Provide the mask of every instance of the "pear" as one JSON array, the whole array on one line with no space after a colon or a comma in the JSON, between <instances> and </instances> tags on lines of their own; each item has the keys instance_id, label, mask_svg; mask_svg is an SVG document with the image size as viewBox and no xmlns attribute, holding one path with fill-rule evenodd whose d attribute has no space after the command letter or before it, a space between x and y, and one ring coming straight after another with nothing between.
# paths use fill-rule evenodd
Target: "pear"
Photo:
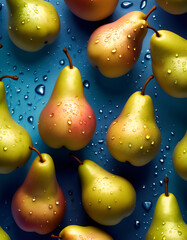
<instances>
[{"instance_id":1,"label":"pear","mask_svg":"<svg viewBox=\"0 0 187 240\"><path fill-rule=\"evenodd\" d=\"M161 0L156 0L157 4L163 9L167 12L172 14L177 15L183 14L187 12L187 1L185 0L169 0L165 1Z\"/></svg>"},{"instance_id":2,"label":"pear","mask_svg":"<svg viewBox=\"0 0 187 240\"><path fill-rule=\"evenodd\" d=\"M133 211L135 207L136 201L136 193L131 183L123 177L115 175L107 171L94 162L89 160L80 161L76 156L71 155L78 160L80 164L78 170L81 181L82 189L82 203L85 210L89 217L95 221L100 224L109 226L118 224L123 219L129 216Z\"/></svg>"},{"instance_id":3,"label":"pear","mask_svg":"<svg viewBox=\"0 0 187 240\"><path fill-rule=\"evenodd\" d=\"M160 148L161 142L161 134L155 120L154 108L152 100L150 96L145 94L145 90L147 83L154 77L151 75L143 86L142 91L138 91L131 95L127 101L121 113L117 119L111 124L108 130L106 139L108 148L112 156L119 161L124 162L129 162L135 166L142 166L148 163L155 157L158 152Z\"/></svg>"},{"instance_id":4,"label":"pear","mask_svg":"<svg viewBox=\"0 0 187 240\"><path fill-rule=\"evenodd\" d=\"M40 0L6 0L8 8L8 33L10 38L15 45L21 49L26 51L33 52L37 51L43 48L47 44L49 44L55 41L59 33L60 29L60 20L57 12L54 6L50 3L46 1Z\"/></svg>"},{"instance_id":5,"label":"pear","mask_svg":"<svg viewBox=\"0 0 187 240\"><path fill-rule=\"evenodd\" d=\"M173 161L174 167L176 171L180 177L187 181L187 130L183 138L178 143L175 148L173 152Z\"/></svg>"},{"instance_id":6,"label":"pear","mask_svg":"<svg viewBox=\"0 0 187 240\"><path fill-rule=\"evenodd\" d=\"M2 79L8 77L16 80L19 78L16 76L12 76L6 75L0 78L0 173L9 173L18 168L26 164L29 159L31 155L31 151L29 149L29 145L32 145L32 141L30 136L28 132L21 126L18 124L13 120L8 108L6 100L4 82L3 84Z\"/></svg>"},{"instance_id":7,"label":"pear","mask_svg":"<svg viewBox=\"0 0 187 240\"><path fill-rule=\"evenodd\" d=\"M0 227L0 239L3 240L11 240L7 233Z\"/></svg>"},{"instance_id":8,"label":"pear","mask_svg":"<svg viewBox=\"0 0 187 240\"><path fill-rule=\"evenodd\" d=\"M141 51L142 45L143 40L147 32L147 27L148 23L147 19L150 14L156 9L155 5L150 12L146 15L140 11L135 11L128 13L119 19L114 22L103 25L96 29L92 34L88 42L87 49L88 58L92 65L99 69L102 74L107 77L112 78L119 77L125 74L131 70L137 61L139 57Z\"/></svg>"},{"instance_id":9,"label":"pear","mask_svg":"<svg viewBox=\"0 0 187 240\"><path fill-rule=\"evenodd\" d=\"M152 222L150 227L146 235L145 240L155 240L159 239L159 240L163 239L172 240L186 240L187 238L187 226L183 220L178 203L175 196L171 193L168 193L168 178L165 178L165 189L166 187L165 193L161 194L161 195L157 201L156 205Z\"/></svg>"},{"instance_id":10,"label":"pear","mask_svg":"<svg viewBox=\"0 0 187 240\"><path fill-rule=\"evenodd\" d=\"M187 40L174 33L170 31L163 30L157 31L152 28L156 33L153 34L151 38L150 45L151 54L152 62L152 69L155 77L158 83L163 90L168 94L174 97L179 98L187 98L187 72L186 68L187 64Z\"/></svg>"},{"instance_id":11,"label":"pear","mask_svg":"<svg viewBox=\"0 0 187 240\"><path fill-rule=\"evenodd\" d=\"M78 69L72 65L72 61L66 48L64 51L67 55L71 66L66 66L61 72L56 82L52 95L47 104L42 111L39 118L38 129L39 127L39 133L44 142L49 146L53 148L60 148L63 146L71 150L78 150L86 146L92 138L94 134L96 126L96 120L95 115L91 107L88 103L85 97L83 89L83 85L81 75Z\"/></svg>"},{"instance_id":12,"label":"pear","mask_svg":"<svg viewBox=\"0 0 187 240\"><path fill-rule=\"evenodd\" d=\"M82 19L90 21L98 21L103 19L111 15L115 9L117 5L119 0L99 0L95 1L85 0L65 0L65 3L74 14Z\"/></svg>"},{"instance_id":13,"label":"pear","mask_svg":"<svg viewBox=\"0 0 187 240\"><path fill-rule=\"evenodd\" d=\"M104 231L92 226L82 226L74 225L70 225L66 227L60 232L59 236L51 235L52 238L56 238L64 240L78 240L82 239L89 240L113 240L113 238L105 232Z\"/></svg>"},{"instance_id":14,"label":"pear","mask_svg":"<svg viewBox=\"0 0 187 240\"><path fill-rule=\"evenodd\" d=\"M39 156L35 158L33 162L26 178L23 184L19 188L16 192L13 197L12 204L12 214L17 225L23 230L29 232L35 232L39 234L46 234L54 230L58 225L61 221L63 217L65 212L66 202L65 197L57 181L56 177L54 164L53 160L50 155L46 154L47 153L40 154L38 150L31 146L30 149L35 150Z\"/></svg>"}]
</instances>

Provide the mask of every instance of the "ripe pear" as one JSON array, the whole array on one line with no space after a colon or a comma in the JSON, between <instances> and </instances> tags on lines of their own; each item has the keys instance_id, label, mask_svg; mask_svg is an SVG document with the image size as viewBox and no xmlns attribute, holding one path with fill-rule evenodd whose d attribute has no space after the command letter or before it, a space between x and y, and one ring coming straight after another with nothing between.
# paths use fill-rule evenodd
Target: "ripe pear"
<instances>
[{"instance_id":1,"label":"ripe pear","mask_svg":"<svg viewBox=\"0 0 187 240\"><path fill-rule=\"evenodd\" d=\"M183 220L178 203L175 197L172 193L168 193L168 189L166 185L166 191L166 192L161 195L157 201L156 205L152 222L150 227L146 235L145 240L163 239L172 240L186 240L187 238L187 226ZM167 184L168 179L166 177L165 180L165 184Z\"/></svg>"},{"instance_id":2,"label":"ripe pear","mask_svg":"<svg viewBox=\"0 0 187 240\"><path fill-rule=\"evenodd\" d=\"M31 151L29 150L29 146L32 145L32 141L30 136L28 132L21 126L18 124L13 120L8 108L6 100L4 83L2 81L3 78L9 77L15 79L19 79L17 78L19 77L6 75L0 78L0 173L9 173L11 172L17 168L21 167L26 164L29 159L31 155Z\"/></svg>"},{"instance_id":3,"label":"ripe pear","mask_svg":"<svg viewBox=\"0 0 187 240\"><path fill-rule=\"evenodd\" d=\"M185 0L169 0L165 1L161 0L156 0L157 4L163 9L167 12L172 14L177 15L183 14L187 12L187 1Z\"/></svg>"},{"instance_id":4,"label":"ripe pear","mask_svg":"<svg viewBox=\"0 0 187 240\"><path fill-rule=\"evenodd\" d=\"M37 51L43 48L47 44L49 44L55 41L59 33L60 29L60 20L57 12L54 6L50 3L46 1L42 0L6 0L8 8L8 33L10 38L15 45L21 49L26 51L33 52Z\"/></svg>"},{"instance_id":5,"label":"ripe pear","mask_svg":"<svg viewBox=\"0 0 187 240\"><path fill-rule=\"evenodd\" d=\"M92 226L84 226L86 227L75 225L70 225L66 227L60 232L59 236L51 235L51 237L60 239L65 240L78 240L82 239L89 240L113 240L113 238L105 232L104 231Z\"/></svg>"},{"instance_id":6,"label":"ripe pear","mask_svg":"<svg viewBox=\"0 0 187 240\"><path fill-rule=\"evenodd\" d=\"M0 239L3 240L11 240L7 233L0 227Z\"/></svg>"},{"instance_id":7,"label":"ripe pear","mask_svg":"<svg viewBox=\"0 0 187 240\"><path fill-rule=\"evenodd\" d=\"M61 221L63 217L65 212L66 202L65 197L57 181L55 172L55 168L53 160L50 155L44 153L40 154L35 148L31 147L29 148L36 151L39 155L33 162L26 178L24 182L16 192L13 197L12 204L12 213L15 221L20 228L25 231L30 232L35 232L39 234L46 234L54 230L58 225Z\"/></svg>"},{"instance_id":8,"label":"ripe pear","mask_svg":"<svg viewBox=\"0 0 187 240\"><path fill-rule=\"evenodd\" d=\"M108 130L106 139L108 148L112 156L119 161L124 162L129 162L135 166L142 166L148 163L155 157L158 152L160 148L161 142L161 134L159 129L156 124L155 119L154 108L152 100L150 96L144 94L146 85L154 77L151 75L144 85L142 92L138 91L131 95L127 101L121 113L117 119L111 124Z\"/></svg>"},{"instance_id":9,"label":"ripe pear","mask_svg":"<svg viewBox=\"0 0 187 240\"><path fill-rule=\"evenodd\" d=\"M73 66L69 55L66 49L63 50L67 55L70 62L70 66L66 66L61 72L56 82L52 95L47 104L42 111L40 115L38 126L40 135L44 142L49 146L53 148L58 148L65 147L71 150L78 150L86 146L92 138L94 134L96 126L96 120L95 115L91 107L87 101L85 97L83 89L83 85L81 75L78 69Z\"/></svg>"},{"instance_id":10,"label":"ripe pear","mask_svg":"<svg viewBox=\"0 0 187 240\"><path fill-rule=\"evenodd\" d=\"M123 177L115 175L107 171L94 162L90 160L85 160L82 162L78 160L80 164L78 170L81 181L82 189L82 203L85 210L89 217L98 223L104 225L115 225L117 224L132 213L135 207L136 201L136 193L131 183Z\"/></svg>"},{"instance_id":11,"label":"ripe pear","mask_svg":"<svg viewBox=\"0 0 187 240\"><path fill-rule=\"evenodd\" d=\"M163 90L168 94L174 97L179 98L187 98L187 80L186 82L187 76L187 40L174 33L170 31L162 30L158 31L154 30L157 32L152 35L150 43L151 56L152 60L152 69L155 77L158 83Z\"/></svg>"},{"instance_id":12,"label":"ripe pear","mask_svg":"<svg viewBox=\"0 0 187 240\"><path fill-rule=\"evenodd\" d=\"M175 148L173 152L173 161L174 167L176 171L180 177L187 181L187 130L184 136L178 143Z\"/></svg>"},{"instance_id":13,"label":"ripe pear","mask_svg":"<svg viewBox=\"0 0 187 240\"><path fill-rule=\"evenodd\" d=\"M88 57L92 65L99 69L102 74L107 77L112 78L119 77L125 74L131 70L137 61L139 57L141 51L142 45L143 40L147 32L147 27L148 23L147 18L156 7L154 6L150 12L146 15L140 11L135 11L128 13L116 21L111 23L106 24L96 29L92 34L88 42L87 51Z\"/></svg>"},{"instance_id":14,"label":"ripe pear","mask_svg":"<svg viewBox=\"0 0 187 240\"><path fill-rule=\"evenodd\" d=\"M119 0L99 0L95 1L91 0L65 0L65 2L68 7L74 14L82 19L90 21L98 21L103 19L111 15L114 11L117 5Z\"/></svg>"}]
</instances>

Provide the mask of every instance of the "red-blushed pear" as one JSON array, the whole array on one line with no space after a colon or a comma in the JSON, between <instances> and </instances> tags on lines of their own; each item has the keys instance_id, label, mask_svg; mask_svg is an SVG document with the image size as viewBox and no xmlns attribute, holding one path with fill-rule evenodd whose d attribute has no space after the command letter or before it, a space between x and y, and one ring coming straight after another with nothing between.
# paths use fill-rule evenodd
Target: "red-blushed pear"
<instances>
[{"instance_id":1,"label":"red-blushed pear","mask_svg":"<svg viewBox=\"0 0 187 240\"><path fill-rule=\"evenodd\" d=\"M145 83L143 87L141 92L138 91L131 95L127 101L121 113L117 119L111 124L108 130L106 140L108 148L112 156L119 161L124 162L129 162L135 166L142 166L148 163L155 157L158 152L160 148L161 142L161 134L159 129L156 123L155 118L153 102L150 96L145 94L145 89L150 80L154 77L152 74Z\"/></svg>"},{"instance_id":2,"label":"red-blushed pear","mask_svg":"<svg viewBox=\"0 0 187 240\"><path fill-rule=\"evenodd\" d=\"M11 240L7 233L0 227L0 240Z\"/></svg>"},{"instance_id":3,"label":"red-blushed pear","mask_svg":"<svg viewBox=\"0 0 187 240\"><path fill-rule=\"evenodd\" d=\"M87 101L84 94L83 85L81 75L78 69L72 65L71 59L66 48L64 51L68 57L70 65L65 67L61 72L57 80L53 91L50 99L47 104L41 112L38 125L39 133L44 142L49 146L53 148L58 148L65 147L71 150L78 150L86 146L92 138L94 134L96 126L96 120L95 115L91 107Z\"/></svg>"},{"instance_id":4,"label":"red-blushed pear","mask_svg":"<svg viewBox=\"0 0 187 240\"><path fill-rule=\"evenodd\" d=\"M98 68L103 75L110 78L115 78L124 75L131 70L137 61L139 57L141 51L142 45L143 40L146 35L148 22L147 19L150 14L156 9L155 5L147 15L140 11L135 11L128 13L116 21L102 26L96 29L92 34L88 42L87 51L88 57L91 63L94 67Z\"/></svg>"},{"instance_id":5,"label":"red-blushed pear","mask_svg":"<svg viewBox=\"0 0 187 240\"><path fill-rule=\"evenodd\" d=\"M30 232L35 232L39 234L46 234L54 230L60 223L64 215L66 206L66 202L65 197L57 181L55 172L55 168L53 160L50 155L46 154L47 153L40 154L38 150L31 146L30 149L36 151L38 155L33 162L26 178L24 182L16 192L13 197L12 204L12 213L15 221L20 228L25 231Z\"/></svg>"},{"instance_id":6,"label":"red-blushed pear","mask_svg":"<svg viewBox=\"0 0 187 240\"><path fill-rule=\"evenodd\" d=\"M117 5L119 0L65 0L65 2L70 10L77 16L82 19L90 21L96 21L101 20L111 15L114 11Z\"/></svg>"}]
</instances>

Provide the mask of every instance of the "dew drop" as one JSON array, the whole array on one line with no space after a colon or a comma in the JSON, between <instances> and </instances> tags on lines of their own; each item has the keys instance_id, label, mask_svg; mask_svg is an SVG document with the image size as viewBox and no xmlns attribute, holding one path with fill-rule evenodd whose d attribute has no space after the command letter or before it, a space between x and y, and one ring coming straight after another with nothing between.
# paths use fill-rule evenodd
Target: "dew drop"
<instances>
[{"instance_id":1,"label":"dew drop","mask_svg":"<svg viewBox=\"0 0 187 240\"><path fill-rule=\"evenodd\" d=\"M171 72L171 69L168 69L167 73L170 74L171 74L172 70Z\"/></svg>"},{"instance_id":2,"label":"dew drop","mask_svg":"<svg viewBox=\"0 0 187 240\"><path fill-rule=\"evenodd\" d=\"M28 122L32 124L34 121L34 117L33 116L29 116L27 119Z\"/></svg>"},{"instance_id":3,"label":"dew drop","mask_svg":"<svg viewBox=\"0 0 187 240\"><path fill-rule=\"evenodd\" d=\"M40 95L43 96L45 93L45 86L43 84L39 84L35 89L35 92Z\"/></svg>"},{"instance_id":4,"label":"dew drop","mask_svg":"<svg viewBox=\"0 0 187 240\"><path fill-rule=\"evenodd\" d=\"M90 86L90 82L88 80L84 80L83 82L83 86L88 89Z\"/></svg>"},{"instance_id":5,"label":"dew drop","mask_svg":"<svg viewBox=\"0 0 187 240\"><path fill-rule=\"evenodd\" d=\"M59 63L62 67L65 63L65 60L63 59L62 58L59 62Z\"/></svg>"},{"instance_id":6,"label":"dew drop","mask_svg":"<svg viewBox=\"0 0 187 240\"><path fill-rule=\"evenodd\" d=\"M72 122L71 120L68 120L67 123L69 126L73 123Z\"/></svg>"},{"instance_id":7,"label":"dew drop","mask_svg":"<svg viewBox=\"0 0 187 240\"><path fill-rule=\"evenodd\" d=\"M137 220L135 222L135 227L137 230L140 226L140 222L141 221Z\"/></svg>"},{"instance_id":8,"label":"dew drop","mask_svg":"<svg viewBox=\"0 0 187 240\"><path fill-rule=\"evenodd\" d=\"M9 148L5 147L4 146L3 151L7 151L8 149Z\"/></svg>"},{"instance_id":9,"label":"dew drop","mask_svg":"<svg viewBox=\"0 0 187 240\"><path fill-rule=\"evenodd\" d=\"M149 212L152 206L152 202L150 201L145 201L145 203L144 201L142 205L146 212Z\"/></svg>"},{"instance_id":10,"label":"dew drop","mask_svg":"<svg viewBox=\"0 0 187 240\"><path fill-rule=\"evenodd\" d=\"M48 209L50 209L54 208L53 207L52 203L51 205L50 203L48 207L50 208Z\"/></svg>"},{"instance_id":11,"label":"dew drop","mask_svg":"<svg viewBox=\"0 0 187 240\"><path fill-rule=\"evenodd\" d=\"M140 8L141 10L145 8L147 4L147 1L146 0L142 0L140 4Z\"/></svg>"},{"instance_id":12,"label":"dew drop","mask_svg":"<svg viewBox=\"0 0 187 240\"><path fill-rule=\"evenodd\" d=\"M126 9L132 6L134 4L132 2L128 1L124 1L121 3L121 7L125 9Z\"/></svg>"},{"instance_id":13,"label":"dew drop","mask_svg":"<svg viewBox=\"0 0 187 240\"><path fill-rule=\"evenodd\" d=\"M145 58L146 60L150 60L151 58L151 54L149 52L145 54Z\"/></svg>"}]
</instances>

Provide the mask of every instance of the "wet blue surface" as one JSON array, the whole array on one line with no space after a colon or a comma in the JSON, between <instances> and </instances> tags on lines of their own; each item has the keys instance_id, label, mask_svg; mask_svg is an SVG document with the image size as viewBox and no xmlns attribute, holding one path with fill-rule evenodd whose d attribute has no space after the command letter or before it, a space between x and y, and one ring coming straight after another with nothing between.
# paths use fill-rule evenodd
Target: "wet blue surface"
<instances>
[{"instance_id":1,"label":"wet blue surface","mask_svg":"<svg viewBox=\"0 0 187 240\"><path fill-rule=\"evenodd\" d=\"M0 42L4 45L0 52L0 75L10 74L19 76L19 80L15 81L8 79L4 80L8 106L14 120L27 129L31 136L35 147L42 152L50 153L55 163L58 181L67 199L67 206L65 216L59 227L53 233L58 234L62 228L70 224L87 225L95 225L107 231L115 240L130 239L144 239L151 222L155 204L159 196L164 190L163 180L165 176L169 177L169 191L175 194L179 204L184 219L187 224L187 199L186 182L179 177L174 170L172 162L172 153L175 146L185 133L187 120L187 99L176 99L169 96L160 88L154 78L148 85L146 91L152 98L154 103L156 120L162 135L161 149L153 161L143 167L138 168L116 161L110 154L106 145L106 132L111 123L120 113L130 95L141 88L148 77L152 74L150 50L150 39L153 33L150 29L145 38L139 60L133 69L126 75L117 79L109 79L102 76L97 70L92 67L88 61L86 50L87 42L92 32L99 26L117 19L130 11L139 10L147 13L156 2L152 1L128 1L128 8L120 1L112 16L100 22L88 22L77 18L68 10L63 1L50 1L56 8L60 16L61 24L61 31L56 42L36 53L28 53L18 49L10 41L7 32L6 26L7 10L5 0L2 0L0 7ZM46 146L39 136L37 124L40 113L50 97L56 80L60 72L68 63L67 59L62 50L66 46L73 60L73 65L79 68L82 76L86 98L94 110L97 120L97 127L92 141L83 149L74 153L82 160L91 159L109 171L127 178L133 185L137 193L137 204L133 214L114 227L104 227L91 220L84 211L81 202L81 191L76 162L68 156L69 151L65 149L54 150ZM23 182L36 155L34 152L31 158L25 166L9 174L0 175L0 224L7 232L13 240L25 239L30 240L50 239L50 235L41 236L37 234L25 232L18 228L13 219L10 208L12 197L16 190ZM172 31L187 39L187 28L186 15L176 16L168 14L158 7L156 11L149 17L149 24L157 29L163 29Z\"/></svg>"}]
</instances>

